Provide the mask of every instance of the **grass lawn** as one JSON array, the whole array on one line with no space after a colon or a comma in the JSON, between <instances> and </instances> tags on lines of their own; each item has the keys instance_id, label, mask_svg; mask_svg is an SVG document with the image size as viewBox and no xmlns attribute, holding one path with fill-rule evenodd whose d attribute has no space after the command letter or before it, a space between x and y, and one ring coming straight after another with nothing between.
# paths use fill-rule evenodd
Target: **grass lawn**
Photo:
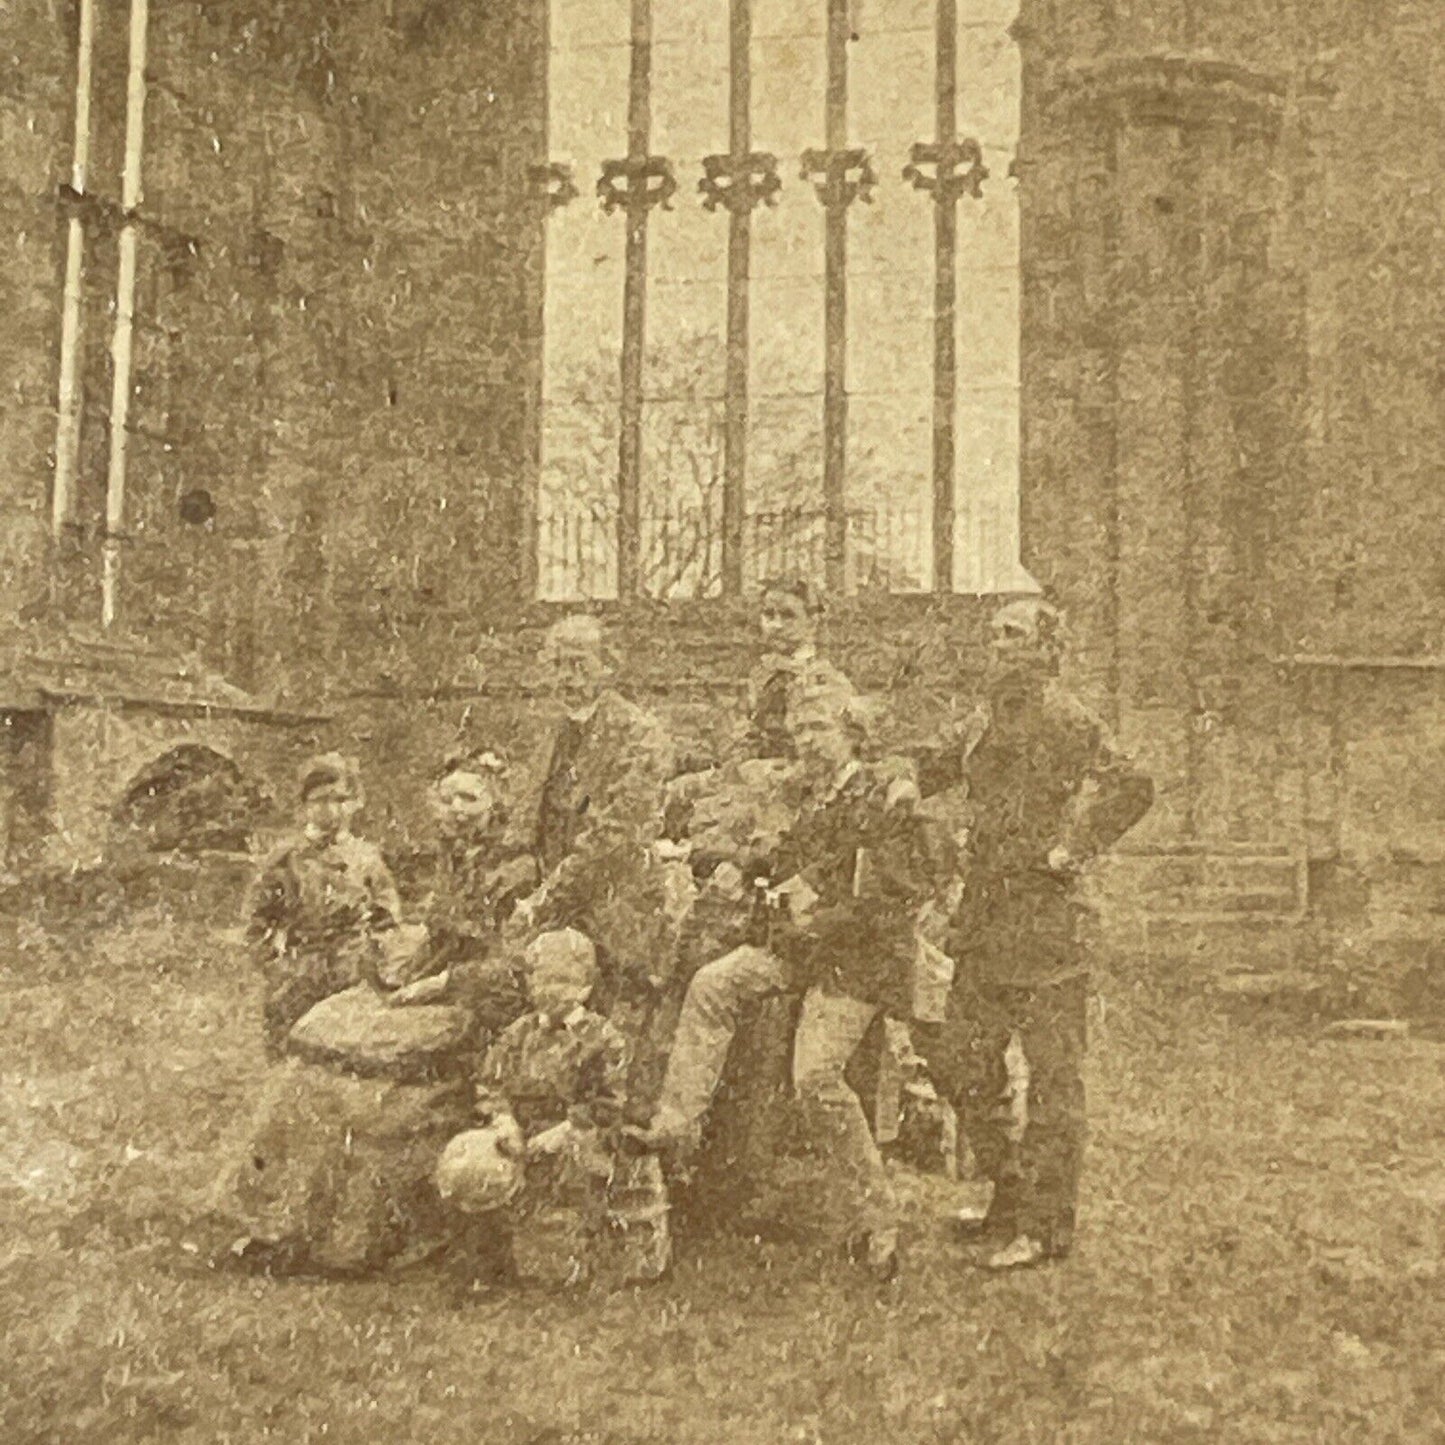
<instances>
[{"instance_id":1,"label":"grass lawn","mask_svg":"<svg viewBox=\"0 0 1445 1445\"><path fill-rule=\"evenodd\" d=\"M904 1279L882 1290L803 1248L725 1236L684 1242L675 1277L652 1291L562 1299L519 1295L460 1309L433 1273L359 1284L257 1281L205 1273L185 1253L178 1200L203 1181L260 1065L246 980L233 955L215 938L141 921L85 940L11 939L0 962L0 1324L0 1442L480 1442L683 1445L687 1442L1445 1441L1445 1286L1440 1271L1445 1194L1445 1048L1429 1041L1326 1042L1307 1029L1241 1025L1104 978L1095 1012L1090 1077L1093 1135L1077 1255L1062 1267L994 1280L971 1273L930 1221L950 1195L940 1180L905 1179L911 1214Z\"/></svg>"}]
</instances>

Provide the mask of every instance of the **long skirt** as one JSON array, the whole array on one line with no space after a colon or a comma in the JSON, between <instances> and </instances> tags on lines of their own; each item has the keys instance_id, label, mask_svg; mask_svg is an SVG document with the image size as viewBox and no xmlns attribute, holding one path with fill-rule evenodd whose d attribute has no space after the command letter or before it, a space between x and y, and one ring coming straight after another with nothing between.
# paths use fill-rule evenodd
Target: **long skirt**
<instances>
[{"instance_id":1,"label":"long skirt","mask_svg":"<svg viewBox=\"0 0 1445 1445\"><path fill-rule=\"evenodd\" d=\"M433 1181L437 1158L448 1139L468 1126L468 1093L461 1082L419 1084L360 1078L325 1066L287 1058L273 1066L250 1117L238 1134L208 1202L207 1216L229 1239L221 1248L239 1256L260 1254L273 1268L292 1272L363 1273L383 1268L442 1227Z\"/></svg>"}]
</instances>

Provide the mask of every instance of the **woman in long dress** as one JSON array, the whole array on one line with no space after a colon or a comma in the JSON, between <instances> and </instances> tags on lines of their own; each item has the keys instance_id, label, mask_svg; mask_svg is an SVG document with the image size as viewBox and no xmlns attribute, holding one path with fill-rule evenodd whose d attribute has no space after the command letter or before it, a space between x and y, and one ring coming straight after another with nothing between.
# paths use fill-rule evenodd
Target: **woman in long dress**
<instances>
[{"instance_id":1,"label":"woman in long dress","mask_svg":"<svg viewBox=\"0 0 1445 1445\"><path fill-rule=\"evenodd\" d=\"M397 949L395 892L377 851L351 836L348 827L362 797L354 766L333 761L302 776L303 807L311 823L327 801L340 823L318 860L297 840L262 870L249 929L266 984L265 1032L274 1063L240 1143L213 1194L210 1213L227 1227L223 1258L277 1272L365 1273L429 1251L441 1234L430 1180L439 1151L468 1118L469 1090L465 1069L479 1028L491 1033L522 1011L526 997L498 955L497 937L511 896L531 885L533 874L510 886L503 880L526 871L497 829L499 779L451 762L433 795L447 858L422 945L408 957ZM490 797L490 807L452 809L445 801L454 792Z\"/></svg>"},{"instance_id":2,"label":"woman in long dress","mask_svg":"<svg viewBox=\"0 0 1445 1445\"><path fill-rule=\"evenodd\" d=\"M506 761L493 751L449 756L431 795L438 839L436 887L425 908L424 942L387 980L400 986L390 999L395 1006L447 1001L467 1008L473 1028L486 1036L500 1032L529 1007L516 949L505 946L502 933L519 900L531 893L539 882L539 867L532 845L512 831L505 797L508 775Z\"/></svg>"}]
</instances>

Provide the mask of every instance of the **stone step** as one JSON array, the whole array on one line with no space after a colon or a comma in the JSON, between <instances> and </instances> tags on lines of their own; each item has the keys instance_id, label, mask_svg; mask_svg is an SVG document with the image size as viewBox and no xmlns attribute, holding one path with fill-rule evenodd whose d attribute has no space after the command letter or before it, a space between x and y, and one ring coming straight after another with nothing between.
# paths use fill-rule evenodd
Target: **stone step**
<instances>
[{"instance_id":1,"label":"stone step","mask_svg":"<svg viewBox=\"0 0 1445 1445\"><path fill-rule=\"evenodd\" d=\"M1124 885L1143 893L1207 889L1248 892L1284 890L1294 892L1299 889L1301 864L1294 856L1272 854L1169 854L1119 854L1106 861L1101 870Z\"/></svg>"},{"instance_id":2,"label":"stone step","mask_svg":"<svg viewBox=\"0 0 1445 1445\"><path fill-rule=\"evenodd\" d=\"M1397 1019L1369 1019L1354 1018L1333 1021L1323 1030L1327 1038L1373 1040L1404 1040L1410 1036L1410 1025L1408 1021Z\"/></svg>"},{"instance_id":3,"label":"stone step","mask_svg":"<svg viewBox=\"0 0 1445 1445\"><path fill-rule=\"evenodd\" d=\"M1325 990L1325 981L1317 975L1301 968L1270 971L1253 971L1224 974L1207 982L1205 988L1206 994L1234 1005L1264 1004L1273 1006L1310 1003L1321 998Z\"/></svg>"},{"instance_id":4,"label":"stone step","mask_svg":"<svg viewBox=\"0 0 1445 1445\"><path fill-rule=\"evenodd\" d=\"M1383 876L1369 879L1369 907L1372 913L1382 916L1396 915L1445 915L1445 864L1431 863L1404 863L1390 866Z\"/></svg>"},{"instance_id":5,"label":"stone step","mask_svg":"<svg viewBox=\"0 0 1445 1445\"><path fill-rule=\"evenodd\" d=\"M1291 916L1299 909L1299 894L1296 888L1237 890L1221 886L1202 886L1192 889L1178 888L1145 893L1137 896L1137 906L1157 916L1257 913Z\"/></svg>"},{"instance_id":6,"label":"stone step","mask_svg":"<svg viewBox=\"0 0 1445 1445\"><path fill-rule=\"evenodd\" d=\"M1268 915L1215 912L1145 916L1141 941L1149 966L1158 971L1161 978L1172 976L1180 984L1206 986L1223 977L1236 974L1287 974L1295 971L1301 950L1302 931L1292 919Z\"/></svg>"},{"instance_id":7,"label":"stone step","mask_svg":"<svg viewBox=\"0 0 1445 1445\"><path fill-rule=\"evenodd\" d=\"M1271 853L1214 855L1194 852L1118 855L1098 865L1090 884L1101 903L1161 915L1196 914L1266 914L1294 917L1303 911L1307 891L1303 865L1296 858Z\"/></svg>"}]
</instances>

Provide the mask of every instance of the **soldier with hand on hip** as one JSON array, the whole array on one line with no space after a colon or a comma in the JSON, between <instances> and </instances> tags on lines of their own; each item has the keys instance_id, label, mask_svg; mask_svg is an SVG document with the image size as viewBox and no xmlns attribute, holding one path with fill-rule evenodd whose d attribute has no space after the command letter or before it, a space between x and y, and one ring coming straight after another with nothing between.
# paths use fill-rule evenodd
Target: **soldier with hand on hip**
<instances>
[{"instance_id":1,"label":"soldier with hand on hip","mask_svg":"<svg viewBox=\"0 0 1445 1445\"><path fill-rule=\"evenodd\" d=\"M1088 968L1076 882L1081 869L1136 824L1153 804L1153 783L1116 749L1101 723L1059 685L1062 639L1061 615L1040 599L1007 604L994 617L985 701L954 738L918 755L920 788L925 797L962 784L969 794L970 857L946 944L958 967L943 1024L918 1040L938 1088L954 1102L979 1165L995 1186L991 1206L979 1226L987 1268L1025 1267L1065 1255L1071 1247L1085 1138L1083 1077ZM1030 1071L1026 1125L1017 1145L1010 1140L998 1104L1008 1085L1007 1048L1017 1034Z\"/></svg>"}]
</instances>

